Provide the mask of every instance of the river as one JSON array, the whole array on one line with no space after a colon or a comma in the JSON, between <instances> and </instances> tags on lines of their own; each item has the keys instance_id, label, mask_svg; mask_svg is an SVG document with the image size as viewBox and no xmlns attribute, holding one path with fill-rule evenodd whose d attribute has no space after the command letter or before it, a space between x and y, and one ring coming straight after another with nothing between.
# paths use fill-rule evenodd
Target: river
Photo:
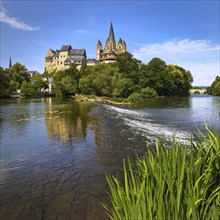
<instances>
[{"instance_id":1,"label":"river","mask_svg":"<svg viewBox=\"0 0 220 220\"><path fill-rule=\"evenodd\" d=\"M72 100L61 101L56 99L0 100L0 148L1 152L0 163L1 167L0 174L0 219L7 220L95 220L109 219L101 206L102 202L109 203L109 198L107 194L108 188L105 174L111 174L120 178L122 174L122 159L129 157L134 160L136 154L141 155L145 153L145 145L154 146L155 140L162 139L170 142L175 134L176 138L182 142L187 142L191 136L192 132L196 132L196 126L204 131L206 122L208 126L214 125L220 134L220 97L204 95L194 95L188 98L148 99L143 105L123 106L113 106L101 104L79 103Z\"/></svg>"}]
</instances>

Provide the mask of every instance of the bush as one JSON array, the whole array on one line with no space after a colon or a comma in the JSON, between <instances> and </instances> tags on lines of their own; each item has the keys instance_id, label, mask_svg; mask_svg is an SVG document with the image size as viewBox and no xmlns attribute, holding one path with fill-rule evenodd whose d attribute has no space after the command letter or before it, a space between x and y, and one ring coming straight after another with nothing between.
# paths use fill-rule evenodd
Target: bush
<instances>
[{"instance_id":1,"label":"bush","mask_svg":"<svg viewBox=\"0 0 220 220\"><path fill-rule=\"evenodd\" d=\"M143 158L137 158L136 169L128 160L127 164L124 160L124 184L120 183L115 177L107 176L107 180L110 188L110 194L112 206L103 205L106 211L112 220L121 219L131 220L135 219L144 220L150 220L154 219L161 220L167 219L174 220L178 219L209 220L220 220L220 140L219 136L215 130L211 131L207 128L207 136L201 133L201 138L195 137L194 142L191 143L191 146L184 146L173 141L171 150L166 143L157 143L156 150L148 147L146 156Z\"/></svg>"},{"instance_id":2,"label":"bush","mask_svg":"<svg viewBox=\"0 0 220 220\"><path fill-rule=\"evenodd\" d=\"M135 92L131 94L128 98L128 100L129 102L138 104L139 103L143 103L143 98L141 94Z\"/></svg>"},{"instance_id":3,"label":"bush","mask_svg":"<svg viewBox=\"0 0 220 220\"><path fill-rule=\"evenodd\" d=\"M141 91L141 95L144 97L142 98L152 98L157 96L157 94L156 90L153 89L149 87L145 87L147 88L143 88Z\"/></svg>"}]
</instances>

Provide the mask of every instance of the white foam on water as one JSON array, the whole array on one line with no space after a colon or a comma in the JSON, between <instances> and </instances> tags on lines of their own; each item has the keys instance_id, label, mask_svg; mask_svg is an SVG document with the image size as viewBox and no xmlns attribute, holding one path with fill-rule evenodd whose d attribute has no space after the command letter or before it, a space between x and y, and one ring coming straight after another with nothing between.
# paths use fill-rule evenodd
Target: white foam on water
<instances>
[{"instance_id":1,"label":"white foam on water","mask_svg":"<svg viewBox=\"0 0 220 220\"><path fill-rule=\"evenodd\" d=\"M166 124L159 123L153 120L152 118L153 114L148 112L141 112L138 110L132 110L120 108L112 106L108 106L106 105L105 107L110 114L114 114L114 117L122 119L125 125L128 125L133 131L153 140L155 140L155 138L159 138L171 141L175 134L175 138L181 140L179 141L184 142L189 139L190 135L190 133L180 128L172 127L174 126L171 127Z\"/></svg>"}]
</instances>

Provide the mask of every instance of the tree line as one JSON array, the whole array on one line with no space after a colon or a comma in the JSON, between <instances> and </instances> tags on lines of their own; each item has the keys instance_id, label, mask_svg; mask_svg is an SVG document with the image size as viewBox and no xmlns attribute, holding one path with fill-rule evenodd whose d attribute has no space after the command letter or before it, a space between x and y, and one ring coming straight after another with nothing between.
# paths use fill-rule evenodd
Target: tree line
<instances>
[{"instance_id":1,"label":"tree line","mask_svg":"<svg viewBox=\"0 0 220 220\"><path fill-rule=\"evenodd\" d=\"M131 100L137 100L141 101L143 98L159 96L169 97L176 96L188 96L193 80L191 73L180 66L170 64L168 65L161 58L153 58L149 63L144 64L139 60L133 57L133 55L128 52L117 55L117 62L105 64L99 63L93 66L89 66L84 63L79 71L74 63L67 69L53 72L49 74L46 72L31 78L25 66L19 63L14 64L11 68L7 69L0 68L0 97L7 97L12 92L21 89L22 95L32 97L39 95L41 91L45 91L48 87L48 78L53 78L53 90L56 96L62 97L66 97L71 95L80 94L113 97L128 98Z\"/></svg>"}]
</instances>

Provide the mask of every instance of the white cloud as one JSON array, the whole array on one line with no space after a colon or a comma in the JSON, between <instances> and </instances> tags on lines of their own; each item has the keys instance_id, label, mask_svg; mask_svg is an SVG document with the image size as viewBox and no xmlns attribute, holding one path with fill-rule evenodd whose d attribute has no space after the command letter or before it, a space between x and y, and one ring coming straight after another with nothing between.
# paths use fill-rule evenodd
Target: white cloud
<instances>
[{"instance_id":1,"label":"white cloud","mask_svg":"<svg viewBox=\"0 0 220 220\"><path fill-rule=\"evenodd\" d=\"M76 33L83 34L89 34L93 33L89 31L84 29L79 29L81 30L77 30L73 31Z\"/></svg>"},{"instance_id":2,"label":"white cloud","mask_svg":"<svg viewBox=\"0 0 220 220\"><path fill-rule=\"evenodd\" d=\"M206 40L194 40L184 39L179 41L173 40L161 43L147 44L141 46L132 53L136 58L141 60L146 63L150 61L154 57L158 57L164 60L168 64L170 63L181 66L191 72L193 76L194 80L194 85L210 85L216 76L220 74L220 45L214 44L210 41Z\"/></svg>"},{"instance_id":3,"label":"white cloud","mask_svg":"<svg viewBox=\"0 0 220 220\"><path fill-rule=\"evenodd\" d=\"M9 17L11 16L7 15L6 10L2 7L1 11L0 12L0 22L6 23L7 24L13 28L27 31L32 31L39 30L39 28L37 27L32 27L32 26L25 23L13 17Z\"/></svg>"}]
</instances>

